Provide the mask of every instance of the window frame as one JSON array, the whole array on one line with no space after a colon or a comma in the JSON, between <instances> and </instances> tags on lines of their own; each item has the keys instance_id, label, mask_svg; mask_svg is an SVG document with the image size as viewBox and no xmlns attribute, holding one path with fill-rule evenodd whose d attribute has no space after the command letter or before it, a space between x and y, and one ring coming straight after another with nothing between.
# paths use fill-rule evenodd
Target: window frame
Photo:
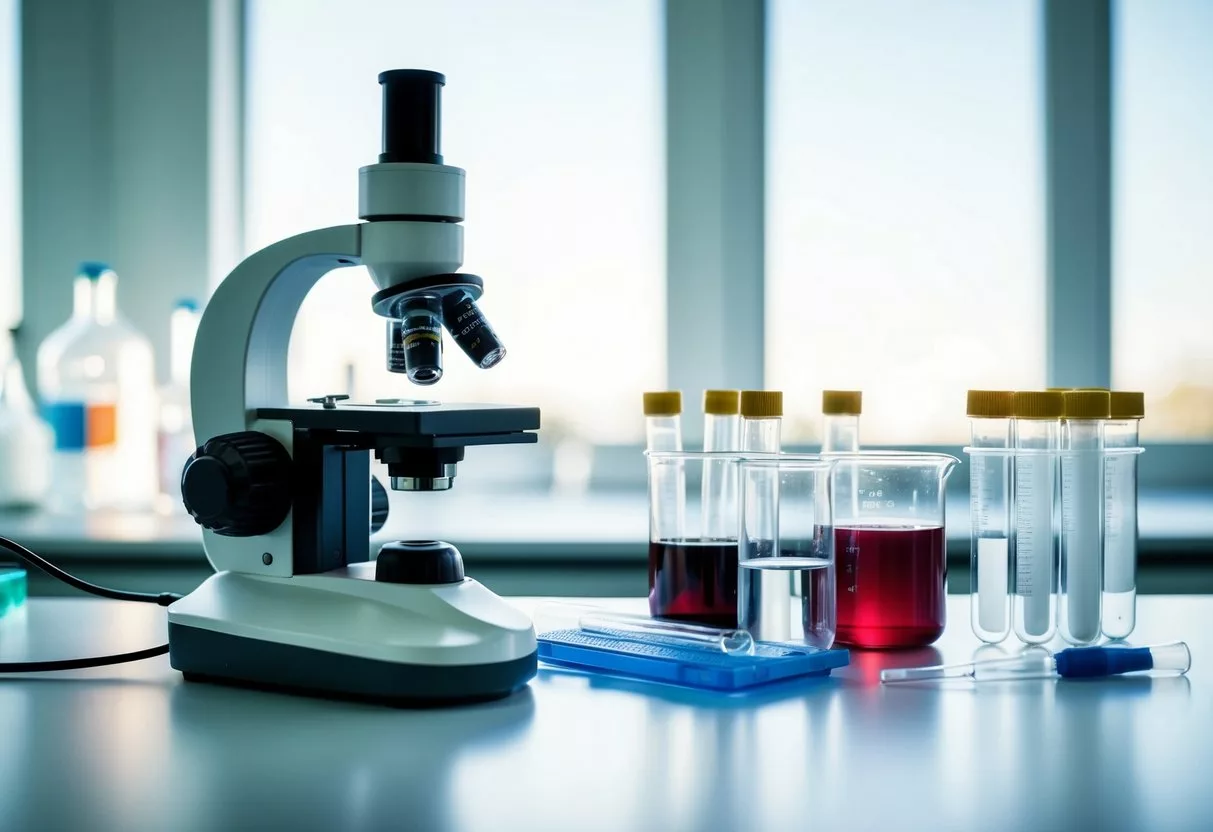
<instances>
[{"instance_id":1,"label":"window frame","mask_svg":"<svg viewBox=\"0 0 1213 832\"><path fill-rule=\"evenodd\" d=\"M145 275L127 282L131 296L204 295L241 253L247 0L208 0L202 6L208 25L198 25L199 5L136 1L97 5L88 0L44 0L21 4L22 132L23 157L23 283L27 330L21 357L32 368L34 345L65 317L70 304L71 267L80 249L111 252L141 261ZM762 387L765 346L761 337L722 339L720 332L764 332L767 0L664 0L667 213L667 385L693 393L714 386ZM1042 2L1042 101L1045 109L1047 382L1052 386L1111 383L1112 253L1112 0L1064 2ZM166 54L197 56L189 95L173 103L172 115L206 120L205 143L190 146L190 157L166 186L179 204L206 204L188 236L190 268L180 269L181 250L148 252L148 239L180 240L181 216L151 216L144 207L137 223L96 219L141 205L140 194L124 175L142 170L138 142L124 143L130 132L165 119L161 101L120 92L124 80L155 72ZM1140 484L1149 488L1209 487L1213 442L1151 443L1140 463ZM598 446L591 487L640 488L645 480L638 446ZM100 136L64 130L40 102L61 101L66 89L81 112L99 114ZM146 299L129 312L161 354L167 354L167 314L152 321L153 308ZM62 20L79 21L69 34L91 47L73 52L63 44ZM684 426L688 447L700 442L700 420L690 418ZM934 445L927 448L964 457L958 445ZM173 42L131 34L149 27ZM64 173L62 160L87 160ZM962 473L950 481L961 490L968 484Z\"/></svg>"}]
</instances>

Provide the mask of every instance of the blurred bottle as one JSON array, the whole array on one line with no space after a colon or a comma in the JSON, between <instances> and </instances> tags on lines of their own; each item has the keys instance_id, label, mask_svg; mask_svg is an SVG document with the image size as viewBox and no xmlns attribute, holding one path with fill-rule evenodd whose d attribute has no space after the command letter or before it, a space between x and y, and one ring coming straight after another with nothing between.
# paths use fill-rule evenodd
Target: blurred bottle
<instances>
[{"instance_id":1,"label":"blurred bottle","mask_svg":"<svg viewBox=\"0 0 1213 832\"><path fill-rule=\"evenodd\" d=\"M119 316L116 305L117 275L106 264L83 263L73 286L74 302L72 318L43 341L37 355L38 387L46 418L55 433L55 451L52 468L52 508L61 511L108 508L140 510L152 507L156 493L156 397L153 356L150 342Z\"/></svg>"},{"instance_id":2,"label":"blurred bottle","mask_svg":"<svg viewBox=\"0 0 1213 832\"><path fill-rule=\"evenodd\" d=\"M0 508L29 507L40 503L48 492L50 476L50 457L53 439L49 428L38 415L26 386L21 365L13 350L9 333L0 333Z\"/></svg>"},{"instance_id":3,"label":"blurred bottle","mask_svg":"<svg viewBox=\"0 0 1213 832\"><path fill-rule=\"evenodd\" d=\"M187 459L196 449L193 434L189 384L193 347L201 315L196 302L191 299L182 299L175 304L170 317L170 382L161 388L159 399L159 495L156 508L165 514L181 509L181 473Z\"/></svg>"}]
</instances>

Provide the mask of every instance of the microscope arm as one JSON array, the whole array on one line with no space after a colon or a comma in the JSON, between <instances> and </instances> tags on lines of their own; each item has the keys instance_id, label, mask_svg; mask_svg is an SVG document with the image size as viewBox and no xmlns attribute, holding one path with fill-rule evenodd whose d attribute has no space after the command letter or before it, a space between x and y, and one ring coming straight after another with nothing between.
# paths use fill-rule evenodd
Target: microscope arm
<instances>
[{"instance_id":1,"label":"microscope arm","mask_svg":"<svg viewBox=\"0 0 1213 832\"><path fill-rule=\"evenodd\" d=\"M323 275L335 269L359 265L367 266L379 290L422 276L458 271L463 257L463 226L454 223L407 220L381 220L309 231L271 245L246 258L220 285L208 303L197 333L191 367L191 400L195 440L198 445L213 437L252 429L258 407L280 407L288 402L287 387L288 348L293 324L305 296ZM442 167L438 174L462 186L462 170ZM407 196L411 180L403 180L399 189Z\"/></svg>"},{"instance_id":2,"label":"microscope arm","mask_svg":"<svg viewBox=\"0 0 1213 832\"><path fill-rule=\"evenodd\" d=\"M208 303L196 337L191 368L191 397L194 434L198 445L218 435L250 430L259 407L280 406L287 401L287 358L291 332L299 309L309 290L329 271L362 263L362 223L309 231L268 246L246 259L222 282Z\"/></svg>"}]
</instances>

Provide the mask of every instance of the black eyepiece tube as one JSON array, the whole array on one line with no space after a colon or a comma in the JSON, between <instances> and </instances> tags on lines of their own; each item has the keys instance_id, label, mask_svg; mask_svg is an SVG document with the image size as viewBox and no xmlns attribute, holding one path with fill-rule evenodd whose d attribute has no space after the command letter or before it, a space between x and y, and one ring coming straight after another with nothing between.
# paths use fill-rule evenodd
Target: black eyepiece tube
<instances>
[{"instance_id":1,"label":"black eyepiece tube","mask_svg":"<svg viewBox=\"0 0 1213 832\"><path fill-rule=\"evenodd\" d=\"M446 80L442 74L426 70L399 69L382 72L377 79L383 87L383 140L379 163L413 163L442 164L441 145L441 90Z\"/></svg>"},{"instance_id":2,"label":"black eyepiece tube","mask_svg":"<svg viewBox=\"0 0 1213 832\"><path fill-rule=\"evenodd\" d=\"M465 291L459 291L446 296L443 301L443 322L454 340L471 360L482 369L492 368L506 356L506 350L471 295Z\"/></svg>"}]
</instances>

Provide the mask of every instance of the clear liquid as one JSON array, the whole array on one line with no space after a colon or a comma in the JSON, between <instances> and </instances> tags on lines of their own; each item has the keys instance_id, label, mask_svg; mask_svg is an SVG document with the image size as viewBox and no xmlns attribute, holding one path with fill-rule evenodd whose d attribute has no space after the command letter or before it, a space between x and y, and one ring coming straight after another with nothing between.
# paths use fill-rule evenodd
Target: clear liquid
<instances>
[{"instance_id":1,"label":"clear liquid","mask_svg":"<svg viewBox=\"0 0 1213 832\"><path fill-rule=\"evenodd\" d=\"M832 647L836 626L835 595L835 579L833 563L825 558L766 556L740 562L738 593L739 627L748 630L756 641L793 641L824 649Z\"/></svg>"}]
</instances>

